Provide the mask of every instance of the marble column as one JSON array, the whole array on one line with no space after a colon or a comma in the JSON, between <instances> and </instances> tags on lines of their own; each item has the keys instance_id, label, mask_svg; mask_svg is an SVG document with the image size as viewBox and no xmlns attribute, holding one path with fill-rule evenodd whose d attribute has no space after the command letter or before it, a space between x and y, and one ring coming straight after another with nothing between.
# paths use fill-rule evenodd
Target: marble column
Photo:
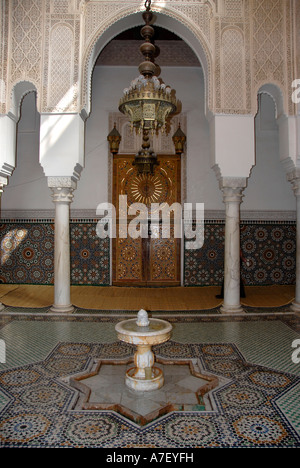
<instances>
[{"instance_id":1,"label":"marble column","mask_svg":"<svg viewBox=\"0 0 300 468\"><path fill-rule=\"evenodd\" d=\"M0 176L0 204L1 202L1 197L3 192L4 186L5 185L7 184L7 179L3 177ZM0 311L4 310L5 306L0 302Z\"/></svg>"},{"instance_id":2,"label":"marble column","mask_svg":"<svg viewBox=\"0 0 300 468\"><path fill-rule=\"evenodd\" d=\"M297 225L296 230L296 280L295 294L295 298L290 308L295 312L300 313L300 169L296 169L287 175L287 179L291 182L296 199L296 220Z\"/></svg>"},{"instance_id":3,"label":"marble column","mask_svg":"<svg viewBox=\"0 0 300 468\"><path fill-rule=\"evenodd\" d=\"M226 209L225 240L224 280L224 302L221 308L221 313L239 313L244 312L241 306L240 299L240 205L242 201L243 191L246 185L243 181L241 182L242 186L237 186L232 180L229 185L223 185L222 187L224 201Z\"/></svg>"},{"instance_id":4,"label":"marble column","mask_svg":"<svg viewBox=\"0 0 300 468\"><path fill-rule=\"evenodd\" d=\"M0 203L1 201L1 197L4 187L8 184L8 179L12 174L15 167L16 149L16 133L17 123L18 117L13 115L13 112L10 112L10 115L0 115L0 149L1 147L0 156ZM0 303L0 310L4 310L4 305Z\"/></svg>"},{"instance_id":5,"label":"marble column","mask_svg":"<svg viewBox=\"0 0 300 468\"><path fill-rule=\"evenodd\" d=\"M53 193L52 195L55 206L55 235L54 258L54 303L51 309L52 312L65 313L71 313L74 309L71 303L70 284L70 232L69 228L70 216L70 205L73 199L73 192L76 187L76 183L70 177L48 177L48 185L51 189Z\"/></svg>"}]
</instances>

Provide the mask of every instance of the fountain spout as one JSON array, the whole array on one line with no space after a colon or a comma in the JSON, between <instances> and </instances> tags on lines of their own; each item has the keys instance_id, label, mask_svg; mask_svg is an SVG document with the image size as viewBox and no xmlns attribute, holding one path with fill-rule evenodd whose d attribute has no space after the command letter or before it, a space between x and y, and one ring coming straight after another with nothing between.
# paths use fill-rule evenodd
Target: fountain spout
<instances>
[{"instance_id":1,"label":"fountain spout","mask_svg":"<svg viewBox=\"0 0 300 468\"><path fill-rule=\"evenodd\" d=\"M150 324L148 317L148 313L143 309L142 309L138 312L136 324L140 327L145 327L149 326L149 322Z\"/></svg>"}]
</instances>

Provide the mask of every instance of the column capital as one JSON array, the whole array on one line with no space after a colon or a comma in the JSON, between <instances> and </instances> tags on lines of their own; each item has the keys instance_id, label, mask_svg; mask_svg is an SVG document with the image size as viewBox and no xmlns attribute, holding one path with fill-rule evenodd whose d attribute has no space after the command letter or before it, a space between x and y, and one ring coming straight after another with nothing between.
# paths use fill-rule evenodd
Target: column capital
<instances>
[{"instance_id":1,"label":"column capital","mask_svg":"<svg viewBox=\"0 0 300 468\"><path fill-rule=\"evenodd\" d=\"M247 178L226 177L219 179L219 186L223 193L224 202L237 202L241 203L243 196L243 192L247 185Z\"/></svg>"},{"instance_id":2,"label":"column capital","mask_svg":"<svg viewBox=\"0 0 300 468\"><path fill-rule=\"evenodd\" d=\"M0 196L1 196L4 190L4 186L6 186L8 182L8 181L6 177L2 177L0 174Z\"/></svg>"},{"instance_id":3,"label":"column capital","mask_svg":"<svg viewBox=\"0 0 300 468\"><path fill-rule=\"evenodd\" d=\"M48 186L52 191L52 195L54 203L71 203L73 199L73 191L76 189L77 185L76 181L70 177L48 177Z\"/></svg>"},{"instance_id":4,"label":"column capital","mask_svg":"<svg viewBox=\"0 0 300 468\"><path fill-rule=\"evenodd\" d=\"M300 168L294 168L293 170L287 173L287 180L291 183L295 196L300 196Z\"/></svg>"},{"instance_id":5,"label":"column capital","mask_svg":"<svg viewBox=\"0 0 300 468\"><path fill-rule=\"evenodd\" d=\"M74 189L67 187L52 187L51 189L53 193L52 194L53 202L56 203L68 203L70 204L73 200L73 191Z\"/></svg>"}]
</instances>

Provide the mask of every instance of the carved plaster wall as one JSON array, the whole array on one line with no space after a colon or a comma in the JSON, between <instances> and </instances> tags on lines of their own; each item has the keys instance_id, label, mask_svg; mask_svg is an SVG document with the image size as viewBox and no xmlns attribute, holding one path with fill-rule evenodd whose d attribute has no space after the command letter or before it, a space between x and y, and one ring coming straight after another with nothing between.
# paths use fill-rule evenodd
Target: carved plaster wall
<instances>
[{"instance_id":1,"label":"carved plaster wall","mask_svg":"<svg viewBox=\"0 0 300 468\"><path fill-rule=\"evenodd\" d=\"M285 115L294 115L296 110L291 98L291 84L299 70L299 8L294 0L152 0L152 10L190 44L202 62L205 76L207 108L211 113L244 114L257 114L257 94L260 88L267 83L275 84L283 95ZM135 0L0 0L1 13L0 32L1 41L0 56L0 114L13 113L13 93L16 85L21 82L29 82L37 91L39 113L80 112L84 110L89 113L91 78L94 65L100 51L112 38L117 26L124 28L136 25L144 8L144 1ZM103 37L103 43L98 41Z\"/></svg>"}]
</instances>

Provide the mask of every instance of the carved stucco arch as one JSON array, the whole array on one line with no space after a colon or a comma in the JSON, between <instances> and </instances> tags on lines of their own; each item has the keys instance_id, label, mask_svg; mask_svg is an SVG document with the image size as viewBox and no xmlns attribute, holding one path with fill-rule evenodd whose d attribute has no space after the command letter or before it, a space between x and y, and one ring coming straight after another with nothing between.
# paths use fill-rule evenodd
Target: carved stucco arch
<instances>
[{"instance_id":1,"label":"carved stucco arch","mask_svg":"<svg viewBox=\"0 0 300 468\"><path fill-rule=\"evenodd\" d=\"M8 114L14 121L18 122L20 118L21 105L25 96L33 91L36 95L37 101L37 108L39 111L40 92L39 94L38 85L31 81L23 80L12 84L11 90L10 103L10 109Z\"/></svg>"},{"instance_id":2,"label":"carved stucco arch","mask_svg":"<svg viewBox=\"0 0 300 468\"><path fill-rule=\"evenodd\" d=\"M97 58L104 47L115 37L120 33L134 27L143 25L142 14L144 8L131 7L127 7L112 16L101 26L89 41L85 48L82 63L81 98L81 113L84 118L88 118L91 107L91 99L92 77L93 71ZM203 70L205 86L205 112L213 111L214 102L213 91L213 65L212 53L206 38L198 27L188 18L179 12L166 7L153 7L152 10L155 14L156 18L155 25L162 27L173 32L186 42L194 52L198 58Z\"/></svg>"},{"instance_id":3,"label":"carved stucco arch","mask_svg":"<svg viewBox=\"0 0 300 468\"><path fill-rule=\"evenodd\" d=\"M293 147L297 140L297 132L296 128L289 128L288 121L294 116L289 116L286 110L289 106L285 105L284 93L280 84L276 83L267 82L262 84L258 87L256 95L257 97L261 94L266 94L272 99L275 109L275 119L277 120L279 128L279 151L283 169L288 174L295 170L297 166L297 156ZM257 98L256 105L256 112L257 114L259 104Z\"/></svg>"},{"instance_id":4,"label":"carved stucco arch","mask_svg":"<svg viewBox=\"0 0 300 468\"><path fill-rule=\"evenodd\" d=\"M276 83L267 82L265 83L260 83L256 90L256 93L254 93L254 96L258 96L260 94L266 94L270 96L274 103L275 107L275 116L277 120L281 115L285 115L284 94L280 84ZM258 102L256 99L256 103L254 109L256 115L258 111Z\"/></svg>"}]
</instances>

